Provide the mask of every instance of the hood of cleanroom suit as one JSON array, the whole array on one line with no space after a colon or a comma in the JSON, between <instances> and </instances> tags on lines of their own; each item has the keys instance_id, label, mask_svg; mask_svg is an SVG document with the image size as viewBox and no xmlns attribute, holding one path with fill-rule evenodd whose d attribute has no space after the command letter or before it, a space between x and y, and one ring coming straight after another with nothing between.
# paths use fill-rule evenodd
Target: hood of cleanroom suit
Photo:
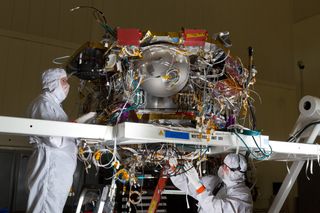
<instances>
[{"instance_id":1,"label":"hood of cleanroom suit","mask_svg":"<svg viewBox=\"0 0 320 213\"><path fill-rule=\"evenodd\" d=\"M67 75L64 69L56 68L52 69L49 69L45 71L42 75L42 89L45 91L49 91L57 100L60 104L67 96L69 91L69 86L70 85L66 86L61 85L60 79L66 77L67 77Z\"/></svg>"},{"instance_id":2,"label":"hood of cleanroom suit","mask_svg":"<svg viewBox=\"0 0 320 213\"><path fill-rule=\"evenodd\" d=\"M31 212L35 213L40 212L61 213L67 199L73 180L73 174L76 168L77 156L77 149L75 139L72 138L52 136L30 136L30 142L34 147L34 151L28 162L27 175L27 181L29 193L27 212ZM60 79L66 77L66 72L62 69L49 69L42 74L42 92L30 105L27 111L29 118L68 122L68 117L61 106L61 102L66 98L68 90L68 84L64 87L60 84Z\"/></svg>"},{"instance_id":3,"label":"hood of cleanroom suit","mask_svg":"<svg viewBox=\"0 0 320 213\"><path fill-rule=\"evenodd\" d=\"M220 166L218 171L218 175L226 185L233 185L234 183L243 182L245 181L245 173L247 169L247 164L246 160L242 155L233 153L229 153L224 159L224 164L233 169L239 169L235 171L228 170L228 172L227 172L223 170L223 166Z\"/></svg>"}]
</instances>

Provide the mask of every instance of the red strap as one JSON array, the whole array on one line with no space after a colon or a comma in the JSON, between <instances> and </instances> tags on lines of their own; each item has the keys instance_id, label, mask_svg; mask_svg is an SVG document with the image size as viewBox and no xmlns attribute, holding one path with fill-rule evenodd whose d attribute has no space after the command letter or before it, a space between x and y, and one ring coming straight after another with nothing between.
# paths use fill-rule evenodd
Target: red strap
<instances>
[{"instance_id":1,"label":"red strap","mask_svg":"<svg viewBox=\"0 0 320 213\"><path fill-rule=\"evenodd\" d=\"M161 194L165 187L168 179L166 176L163 176L163 171L162 169L159 180L153 195L150 205L148 209L148 213L155 213L157 212L157 208L159 203L161 199Z\"/></svg>"}]
</instances>

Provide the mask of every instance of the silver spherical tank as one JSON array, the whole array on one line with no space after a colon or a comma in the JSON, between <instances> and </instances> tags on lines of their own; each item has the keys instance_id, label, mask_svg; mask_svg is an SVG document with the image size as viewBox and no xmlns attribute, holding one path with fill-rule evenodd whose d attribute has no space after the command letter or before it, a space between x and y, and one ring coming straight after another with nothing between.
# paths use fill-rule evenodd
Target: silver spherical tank
<instances>
[{"instance_id":1,"label":"silver spherical tank","mask_svg":"<svg viewBox=\"0 0 320 213\"><path fill-rule=\"evenodd\" d=\"M150 95L157 97L168 97L173 95L179 92L187 83L189 76L189 61L188 57L181 54L176 51L173 46L153 45L155 46L147 47L142 53L142 59L138 65L139 72L143 75L143 81L141 87Z\"/></svg>"}]
</instances>

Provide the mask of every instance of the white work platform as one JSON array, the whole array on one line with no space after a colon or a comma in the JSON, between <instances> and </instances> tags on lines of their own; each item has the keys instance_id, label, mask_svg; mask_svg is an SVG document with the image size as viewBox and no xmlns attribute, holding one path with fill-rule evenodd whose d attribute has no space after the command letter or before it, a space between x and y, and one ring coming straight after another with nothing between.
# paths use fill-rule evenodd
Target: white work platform
<instances>
[{"instance_id":1,"label":"white work platform","mask_svg":"<svg viewBox=\"0 0 320 213\"><path fill-rule=\"evenodd\" d=\"M51 121L45 120L34 119L4 116L0 116L0 133L6 134L23 135L27 136L31 135L44 136L61 136L79 138L85 138L105 140L112 140L112 132L113 128L109 126L83 124L70 122Z\"/></svg>"},{"instance_id":2,"label":"white work platform","mask_svg":"<svg viewBox=\"0 0 320 213\"><path fill-rule=\"evenodd\" d=\"M288 160L293 161L297 160L318 159L320 152L320 146L316 144L298 143L275 141L269 140L268 136L262 135L254 136L239 134L239 136L232 132L214 131L207 133L200 132L195 129L191 128L172 127L149 124L125 122L114 126L109 126L89 124L82 124L70 122L49 121L43 120L2 116L0 116L0 133L4 134L25 135L52 136L62 136L88 140L97 143L113 144L116 139L117 145L126 145L160 143L207 146L208 148L207 154L213 154L238 150L243 151L249 148L253 153L258 153L258 148L253 139L254 137L259 147L266 152L270 152L272 147L272 155L264 160Z\"/></svg>"},{"instance_id":3,"label":"white work platform","mask_svg":"<svg viewBox=\"0 0 320 213\"><path fill-rule=\"evenodd\" d=\"M244 151L245 150L250 150L250 152L258 155L259 151L262 150L266 153L270 153L272 148L272 154L263 160L281 160L294 161L285 179L268 212L273 213L279 212L306 160L319 159L320 150L320 146L314 143L316 138L320 132L320 124L314 125L308 132L308 136L304 138L305 143L299 143L276 141L269 140L269 136L261 135L254 136L239 134L237 135L233 132L214 131L206 132L200 132L195 129L154 125L153 124L131 123L129 122L121 123L115 126L109 126L89 124L83 124L68 122L51 121L12 117L0 116L0 134L22 135L55 136L71 137L86 140L89 142L94 143L125 145L150 144L163 143L184 145L199 147L207 147L207 154L215 154L225 152L230 152L236 150ZM257 143L253 141L253 136Z\"/></svg>"}]
</instances>

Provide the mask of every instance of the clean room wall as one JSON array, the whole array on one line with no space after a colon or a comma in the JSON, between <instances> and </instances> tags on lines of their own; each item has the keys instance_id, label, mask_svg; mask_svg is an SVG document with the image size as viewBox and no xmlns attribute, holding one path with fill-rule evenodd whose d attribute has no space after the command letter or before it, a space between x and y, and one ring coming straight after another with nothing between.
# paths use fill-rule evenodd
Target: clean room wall
<instances>
[{"instance_id":1,"label":"clean room wall","mask_svg":"<svg viewBox=\"0 0 320 213\"><path fill-rule=\"evenodd\" d=\"M316 15L320 13L319 1L317 0L293 0L293 7L294 23L297 23L304 20Z\"/></svg>"},{"instance_id":2,"label":"clean room wall","mask_svg":"<svg viewBox=\"0 0 320 213\"><path fill-rule=\"evenodd\" d=\"M102 31L93 19L89 10L80 10L70 13L68 9L80 5L93 5L104 12L110 26L135 27L146 30L165 32L170 31L179 31L181 27L190 28L203 28L208 30L211 35L220 31L230 31L233 43L232 54L240 56L245 64L247 63L247 46L253 46L255 54L255 63L258 71L256 89L262 99L262 103L256 98L256 105L258 128L275 140L285 140L293 125L298 114L295 75L295 62L293 48L293 12L297 5L293 5L293 0L264 0L260 1L250 0L239 1L229 0L223 1L201 0L197 1L185 0L171 1L167 0L159 1L136 0L138 1L72 0L65 1L61 0L52 1L48 0L28 0L23 1L13 0L2 2L0 9L0 63L1 67L0 90L0 115L19 116L24 116L27 105L40 91L40 73L45 69L52 66L52 59L61 56L70 54L87 40L101 40ZM270 203L272 182L279 182L285 174L285 166L279 163L270 162L258 164L258 184L261 194L255 208L266 209ZM76 87L74 86L66 103L66 110L72 119L76 117L77 100ZM0 145L26 145L22 138L18 138L11 136L0 136ZM273 168L275 176L265 175ZM76 85L77 80L73 78L72 83Z\"/></svg>"},{"instance_id":3,"label":"clean room wall","mask_svg":"<svg viewBox=\"0 0 320 213\"><path fill-rule=\"evenodd\" d=\"M318 14L300 21L294 24L294 54L296 62L301 61L304 63L305 67L303 71L301 77L301 70L299 70L298 66L295 66L296 83L299 88L297 92L300 96L300 91L304 95L308 95L319 96L320 92L319 82L320 76L319 52L320 46L319 38L320 36L320 28L317 26L320 26L320 14Z\"/></svg>"},{"instance_id":4,"label":"clean room wall","mask_svg":"<svg viewBox=\"0 0 320 213\"><path fill-rule=\"evenodd\" d=\"M41 75L42 71L52 65L52 59L53 59L62 55L67 55L73 52L78 45L74 44L68 44L51 40L42 39L38 37L15 33L8 31L0 31L0 39L1 51L0 65L2 70L1 75L1 100L0 98L1 104L0 109L3 115L25 116L25 111L29 103L41 90Z\"/></svg>"},{"instance_id":5,"label":"clean room wall","mask_svg":"<svg viewBox=\"0 0 320 213\"><path fill-rule=\"evenodd\" d=\"M319 85L320 73L319 54L320 44L319 40L320 36L320 11L310 10L310 13L305 14L305 18L297 21L294 25L294 54L296 62L302 61L305 67L302 72L296 65L295 72L298 88L297 95L310 95L320 97L320 89ZM315 208L319 208L319 201L318 196L313 195L318 191L320 186L319 181L318 163L315 162L316 167L314 170L314 175L309 173L310 180L307 180L305 172L302 172L299 177L299 184L298 188L300 200L299 201L299 209L303 212L313 212ZM309 4L313 3L313 7L319 8L319 3L312 2Z\"/></svg>"}]
</instances>

